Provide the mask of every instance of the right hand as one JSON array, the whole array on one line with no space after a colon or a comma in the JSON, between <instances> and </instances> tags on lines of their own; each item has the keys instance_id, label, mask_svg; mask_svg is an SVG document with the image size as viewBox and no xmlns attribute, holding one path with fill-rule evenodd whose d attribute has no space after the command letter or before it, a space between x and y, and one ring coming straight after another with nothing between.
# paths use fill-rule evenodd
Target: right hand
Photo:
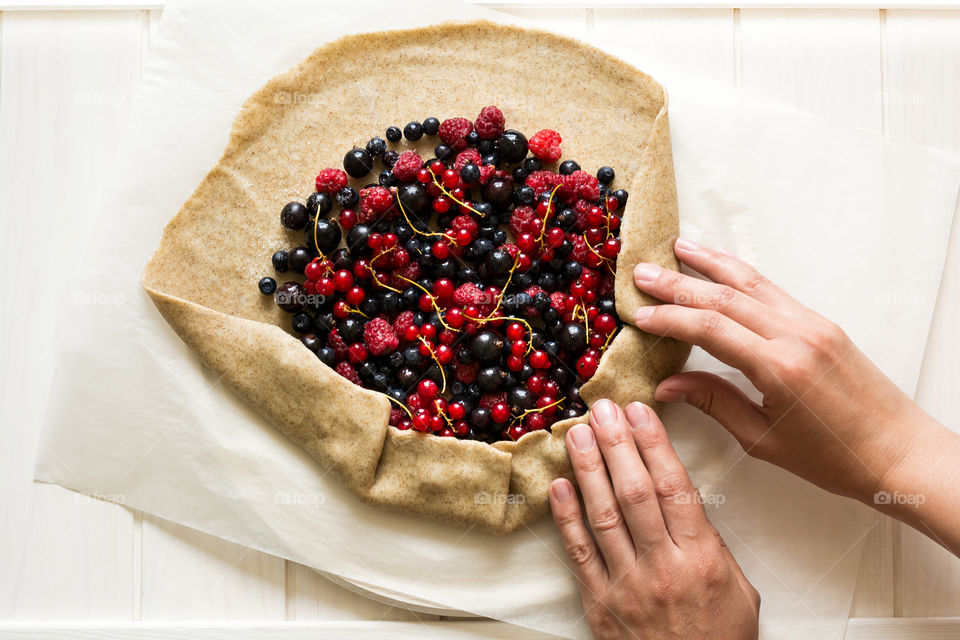
<instances>
[{"instance_id":1,"label":"right hand","mask_svg":"<svg viewBox=\"0 0 960 640\"><path fill-rule=\"evenodd\" d=\"M762 405L757 405L729 381L705 372L680 373L663 381L656 390L656 400L668 402L687 401L717 420L732 433L748 454L775 464L828 490L869 502L909 453L923 425L933 422L851 342L839 327L798 302L743 261L680 239L674 247L679 260L713 281L705 281L649 264L638 265L635 274L636 287L667 304L640 308L634 320L638 329L696 344L725 363L742 371L763 395Z\"/></svg>"}]
</instances>

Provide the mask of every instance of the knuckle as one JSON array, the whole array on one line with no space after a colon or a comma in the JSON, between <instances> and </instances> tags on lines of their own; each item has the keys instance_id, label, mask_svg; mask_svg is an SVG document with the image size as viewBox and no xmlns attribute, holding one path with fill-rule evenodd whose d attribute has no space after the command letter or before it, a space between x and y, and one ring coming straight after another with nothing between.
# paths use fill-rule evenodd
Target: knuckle
<instances>
[{"instance_id":1,"label":"knuckle","mask_svg":"<svg viewBox=\"0 0 960 640\"><path fill-rule=\"evenodd\" d=\"M593 474L603 472L605 472L605 466L602 458L598 455L587 455L578 462L573 462L578 468L579 466L580 471L586 474Z\"/></svg>"},{"instance_id":2,"label":"knuckle","mask_svg":"<svg viewBox=\"0 0 960 640\"><path fill-rule=\"evenodd\" d=\"M590 525L594 532L609 532L617 529L622 526L623 521L623 517L619 509L613 505L602 505L594 510L589 517Z\"/></svg>"},{"instance_id":3,"label":"knuckle","mask_svg":"<svg viewBox=\"0 0 960 640\"><path fill-rule=\"evenodd\" d=\"M633 438L627 433L625 429L618 426L598 429L600 432L599 437L604 444L611 448L618 447L633 443Z\"/></svg>"},{"instance_id":4,"label":"knuckle","mask_svg":"<svg viewBox=\"0 0 960 640\"><path fill-rule=\"evenodd\" d=\"M554 514L557 525L562 530L569 530L582 523L582 517L577 509L568 509Z\"/></svg>"},{"instance_id":5,"label":"knuckle","mask_svg":"<svg viewBox=\"0 0 960 640\"><path fill-rule=\"evenodd\" d=\"M677 291L682 287L685 277L684 275L678 272L672 272L674 271L667 272L665 271L661 276L663 279L663 283L666 288L672 291Z\"/></svg>"},{"instance_id":6,"label":"knuckle","mask_svg":"<svg viewBox=\"0 0 960 640\"><path fill-rule=\"evenodd\" d=\"M769 284L769 280L762 274L756 271L752 271L744 277L742 284L743 291L747 293L754 293L765 288Z\"/></svg>"},{"instance_id":7,"label":"knuckle","mask_svg":"<svg viewBox=\"0 0 960 640\"><path fill-rule=\"evenodd\" d=\"M657 495L662 499L674 500L681 496L689 494L692 488L689 486L689 482L685 474L678 471L671 471L661 474L654 482Z\"/></svg>"},{"instance_id":8,"label":"knuckle","mask_svg":"<svg viewBox=\"0 0 960 640\"><path fill-rule=\"evenodd\" d=\"M724 559L717 553L703 553L700 558L695 567L695 575L698 580L709 587L716 587L725 582L727 577L727 570Z\"/></svg>"},{"instance_id":9,"label":"knuckle","mask_svg":"<svg viewBox=\"0 0 960 640\"><path fill-rule=\"evenodd\" d=\"M714 308L721 311L727 310L734 304L737 299L738 294L734 288L722 284L714 296Z\"/></svg>"},{"instance_id":10,"label":"knuckle","mask_svg":"<svg viewBox=\"0 0 960 640\"><path fill-rule=\"evenodd\" d=\"M722 316L718 313L714 311L707 311L701 316L700 325L701 334L705 336L714 337L718 336L722 331Z\"/></svg>"},{"instance_id":11,"label":"knuckle","mask_svg":"<svg viewBox=\"0 0 960 640\"><path fill-rule=\"evenodd\" d=\"M636 479L627 483L616 491L616 495L619 503L624 506L629 507L637 507L648 503L652 498L654 493L652 487L641 481Z\"/></svg>"},{"instance_id":12,"label":"knuckle","mask_svg":"<svg viewBox=\"0 0 960 640\"><path fill-rule=\"evenodd\" d=\"M588 566L592 563L595 556L594 546L586 541L582 540L568 543L565 547L566 553L572 565L580 568Z\"/></svg>"}]
</instances>

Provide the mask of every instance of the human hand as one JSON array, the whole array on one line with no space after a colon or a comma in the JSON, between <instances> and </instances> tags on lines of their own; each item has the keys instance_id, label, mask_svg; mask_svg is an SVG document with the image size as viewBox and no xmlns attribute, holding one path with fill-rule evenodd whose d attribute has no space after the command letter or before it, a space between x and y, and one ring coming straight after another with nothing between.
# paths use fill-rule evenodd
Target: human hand
<instances>
[{"instance_id":1,"label":"human hand","mask_svg":"<svg viewBox=\"0 0 960 640\"><path fill-rule=\"evenodd\" d=\"M748 581L713 526L708 521L697 492L675 452L657 415L647 406L632 402L624 411L605 398L591 406L589 425L576 425L567 432L566 444L581 493L593 538L588 531L572 483L560 477L550 487L551 509L580 588L586 618L596 638L641 638L645 640L713 638L757 638L760 596Z\"/></svg>"},{"instance_id":2,"label":"human hand","mask_svg":"<svg viewBox=\"0 0 960 640\"><path fill-rule=\"evenodd\" d=\"M798 302L743 261L681 239L674 248L679 260L714 282L705 281L647 264L637 265L635 276L636 287L667 304L640 308L634 320L637 327L653 334L674 337L697 345L729 365L741 370L763 395L762 405L757 405L730 382L704 372L680 373L661 382L654 397L665 402L687 401L713 417L734 435L748 454L780 466L828 490L869 502L909 453L922 427L932 421L851 342L842 329Z\"/></svg>"}]
</instances>

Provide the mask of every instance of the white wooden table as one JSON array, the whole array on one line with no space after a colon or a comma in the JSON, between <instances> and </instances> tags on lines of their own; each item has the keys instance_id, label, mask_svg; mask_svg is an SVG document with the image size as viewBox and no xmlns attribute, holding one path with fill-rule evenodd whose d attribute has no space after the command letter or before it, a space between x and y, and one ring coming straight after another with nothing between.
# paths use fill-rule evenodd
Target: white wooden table
<instances>
[{"instance_id":1,"label":"white wooden table","mask_svg":"<svg viewBox=\"0 0 960 640\"><path fill-rule=\"evenodd\" d=\"M444 637L542 637L493 622L453 621L372 601L325 580L307 568L108 503L79 496L61 488L30 482L40 420L54 361L58 278L82 250L72 241L92 212L84 206L98 194L161 13L158 4L31 5L0 2L0 227L4 259L0 341L2 429L0 433L0 637L176 637L198 630L210 637L305 637L418 636L426 631L420 623L438 626ZM659 8L647 3L494 3L478 0L563 32L613 39L686 68L847 123L960 152L960 6L928 1L925 8L875 8L854 0L843 8L791 9L710 0L682 8ZM960 562L916 532L889 521L871 531L861 567L847 638L960 638L960 597ZM947 425L960 426L960 338L947 331L960 321L960 231L956 227L918 395L921 404Z\"/></svg>"}]
</instances>

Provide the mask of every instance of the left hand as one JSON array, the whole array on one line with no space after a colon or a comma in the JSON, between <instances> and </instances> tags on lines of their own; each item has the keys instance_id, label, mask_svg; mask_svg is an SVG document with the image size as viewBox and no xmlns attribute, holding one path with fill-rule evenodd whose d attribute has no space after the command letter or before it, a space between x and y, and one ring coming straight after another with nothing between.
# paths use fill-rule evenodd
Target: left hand
<instances>
[{"instance_id":1,"label":"left hand","mask_svg":"<svg viewBox=\"0 0 960 640\"><path fill-rule=\"evenodd\" d=\"M583 498L593 538L587 529L573 485L566 479L556 479L549 488L552 512L581 591L585 615L596 638L686 639L709 638L757 638L760 598L707 518L698 494L672 446L658 417L648 406L634 402L623 410L608 400L598 400L590 410L590 424L573 426L567 434L566 444Z\"/></svg>"}]
</instances>

